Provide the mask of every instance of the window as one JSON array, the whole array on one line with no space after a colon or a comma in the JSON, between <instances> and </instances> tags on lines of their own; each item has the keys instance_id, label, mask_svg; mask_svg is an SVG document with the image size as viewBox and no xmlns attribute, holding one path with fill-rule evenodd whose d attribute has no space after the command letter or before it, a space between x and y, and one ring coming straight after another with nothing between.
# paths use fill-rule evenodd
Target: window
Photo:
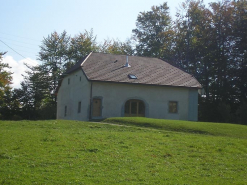
<instances>
[{"instance_id":1,"label":"window","mask_svg":"<svg viewBox=\"0 0 247 185\"><path fill-rule=\"evenodd\" d=\"M81 80L81 75L80 77L80 82Z\"/></svg>"},{"instance_id":2,"label":"window","mask_svg":"<svg viewBox=\"0 0 247 185\"><path fill-rule=\"evenodd\" d=\"M78 113L81 113L81 102L82 101L78 102Z\"/></svg>"},{"instance_id":3,"label":"window","mask_svg":"<svg viewBox=\"0 0 247 185\"><path fill-rule=\"evenodd\" d=\"M128 117L145 117L145 105L143 101L139 100L138 100L132 99L134 100L128 100L125 104L125 116Z\"/></svg>"},{"instance_id":4,"label":"window","mask_svg":"<svg viewBox=\"0 0 247 185\"><path fill-rule=\"evenodd\" d=\"M64 117L66 117L67 113L67 106L65 106L64 113Z\"/></svg>"},{"instance_id":5,"label":"window","mask_svg":"<svg viewBox=\"0 0 247 185\"><path fill-rule=\"evenodd\" d=\"M131 79L137 79L137 77L135 75L131 74L130 74L127 76Z\"/></svg>"},{"instance_id":6,"label":"window","mask_svg":"<svg viewBox=\"0 0 247 185\"><path fill-rule=\"evenodd\" d=\"M68 78L68 84L70 84L70 78Z\"/></svg>"},{"instance_id":7,"label":"window","mask_svg":"<svg viewBox=\"0 0 247 185\"><path fill-rule=\"evenodd\" d=\"M169 113L178 113L178 102L174 101L169 101Z\"/></svg>"}]
</instances>

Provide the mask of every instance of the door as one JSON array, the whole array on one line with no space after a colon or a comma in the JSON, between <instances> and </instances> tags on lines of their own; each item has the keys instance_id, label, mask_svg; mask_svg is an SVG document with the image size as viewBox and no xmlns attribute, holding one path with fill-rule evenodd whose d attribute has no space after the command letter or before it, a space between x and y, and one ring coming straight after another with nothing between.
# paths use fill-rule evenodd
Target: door
<instances>
[{"instance_id":1,"label":"door","mask_svg":"<svg viewBox=\"0 0 247 185\"><path fill-rule=\"evenodd\" d=\"M101 99L97 98L94 98L93 101L93 106L92 117L101 117L101 110L102 104L101 106L102 102Z\"/></svg>"}]
</instances>

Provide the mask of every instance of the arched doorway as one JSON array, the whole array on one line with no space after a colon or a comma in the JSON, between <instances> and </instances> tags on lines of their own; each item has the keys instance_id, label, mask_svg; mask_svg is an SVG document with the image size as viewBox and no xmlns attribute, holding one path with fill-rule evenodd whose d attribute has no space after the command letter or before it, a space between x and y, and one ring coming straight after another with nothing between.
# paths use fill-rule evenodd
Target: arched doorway
<instances>
[{"instance_id":1,"label":"arched doorway","mask_svg":"<svg viewBox=\"0 0 247 185\"><path fill-rule=\"evenodd\" d=\"M125 109L124 113L125 112L124 116L127 117L145 117L145 105L143 101L135 99L131 99L131 100L126 101L125 105Z\"/></svg>"}]
</instances>

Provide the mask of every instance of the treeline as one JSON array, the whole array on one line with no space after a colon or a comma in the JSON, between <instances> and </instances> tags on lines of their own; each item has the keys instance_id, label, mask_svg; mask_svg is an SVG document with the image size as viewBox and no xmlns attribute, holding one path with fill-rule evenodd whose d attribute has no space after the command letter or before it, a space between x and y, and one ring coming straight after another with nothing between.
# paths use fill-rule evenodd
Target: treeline
<instances>
[{"instance_id":1,"label":"treeline","mask_svg":"<svg viewBox=\"0 0 247 185\"><path fill-rule=\"evenodd\" d=\"M135 55L161 58L170 63L194 75L202 85L205 92L199 98L199 121L227 122L247 124L247 9L247 1L243 0L234 1L214 2L206 6L202 1L196 1L186 1L177 12L175 20L170 17L167 3L157 6L153 6L150 11L140 13L137 18L136 24L136 28L132 30L133 34L126 42L121 42L117 40L105 40L102 44L97 42L92 30L81 33L73 37L69 36L65 31L61 34L54 32L44 39L40 47L40 51L38 57L42 64L34 67L29 66L30 69L25 76L20 89L8 89L1 97L0 107L1 119L54 119L56 114L56 89L62 74L76 62L88 54L92 51L103 52L115 54ZM5 89L1 87L2 92Z\"/></svg>"}]
</instances>

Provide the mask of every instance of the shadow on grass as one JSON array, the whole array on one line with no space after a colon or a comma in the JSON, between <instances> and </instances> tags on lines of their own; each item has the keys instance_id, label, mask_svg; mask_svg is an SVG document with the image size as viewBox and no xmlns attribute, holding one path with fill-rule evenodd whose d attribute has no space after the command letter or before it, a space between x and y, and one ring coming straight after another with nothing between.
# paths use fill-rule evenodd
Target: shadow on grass
<instances>
[{"instance_id":1,"label":"shadow on grass","mask_svg":"<svg viewBox=\"0 0 247 185\"><path fill-rule=\"evenodd\" d=\"M101 122L117 124L123 125L134 126L149 128L157 129L162 130L172 131L188 133L199 134L209 135L213 135L215 134L206 131L192 128L188 128L187 126L183 126L175 124L173 125L164 123L165 120L154 119L142 118L141 119L135 118L113 118L109 118L101 121Z\"/></svg>"}]
</instances>

